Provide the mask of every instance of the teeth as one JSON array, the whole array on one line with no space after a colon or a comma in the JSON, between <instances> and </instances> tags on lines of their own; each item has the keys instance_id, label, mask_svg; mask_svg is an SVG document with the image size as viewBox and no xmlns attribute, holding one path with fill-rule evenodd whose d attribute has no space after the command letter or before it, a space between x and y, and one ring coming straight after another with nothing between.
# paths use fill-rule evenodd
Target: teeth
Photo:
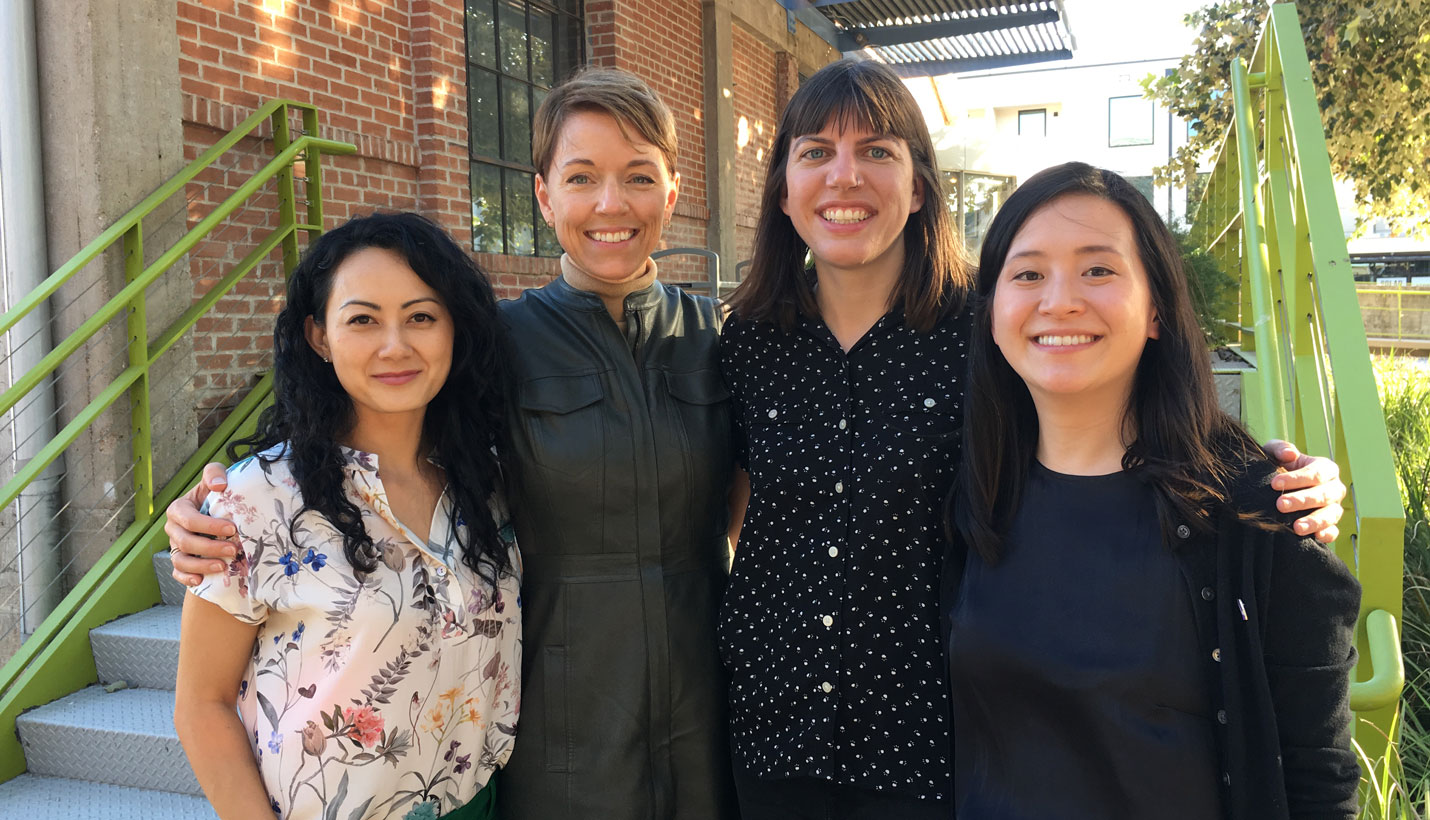
<instances>
[{"instance_id":1,"label":"teeth","mask_svg":"<svg viewBox=\"0 0 1430 820\"><path fill-rule=\"evenodd\" d=\"M825 210L822 215L825 220L839 224L853 224L867 219L871 214L865 209L839 208Z\"/></svg>"},{"instance_id":2,"label":"teeth","mask_svg":"<svg viewBox=\"0 0 1430 820\"><path fill-rule=\"evenodd\" d=\"M636 234L635 230L627 229L629 230L614 232L589 232L588 235L597 241L614 243L624 241L631 238Z\"/></svg>"},{"instance_id":3,"label":"teeth","mask_svg":"<svg viewBox=\"0 0 1430 820\"><path fill-rule=\"evenodd\" d=\"M1036 342L1041 345L1050 346L1068 346L1091 343L1095 340L1095 337L1090 335L1072 335L1070 336L1042 336L1036 337Z\"/></svg>"}]
</instances>

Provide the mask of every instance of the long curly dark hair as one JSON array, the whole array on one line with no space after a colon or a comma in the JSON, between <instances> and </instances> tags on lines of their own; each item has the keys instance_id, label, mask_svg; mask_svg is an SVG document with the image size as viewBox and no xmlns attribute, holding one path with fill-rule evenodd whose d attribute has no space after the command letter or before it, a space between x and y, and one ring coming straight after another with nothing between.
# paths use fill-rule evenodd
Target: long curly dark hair
<instances>
[{"instance_id":1,"label":"long curly dark hair","mask_svg":"<svg viewBox=\"0 0 1430 820\"><path fill-rule=\"evenodd\" d=\"M344 460L337 440L355 424L354 405L333 371L310 346L305 335L305 319L323 320L336 271L350 255L367 248L383 248L400 256L421 280L436 291L453 320L453 359L447 380L427 407L423 424L423 447L435 455L446 476L446 491L453 504L454 521L466 524L456 532L463 562L489 582L512 569L488 505L488 496L502 485L497 450L506 444L505 402L511 381L506 337L489 280L468 255L435 223L414 213L379 213L351 220L313 241L288 280L286 305L278 315L274 331L274 403L261 414L255 433L228 446L230 458L257 453L264 462L287 458L304 502L289 522L290 532L303 511L320 513L342 534L345 558L362 573L375 571L380 557L357 506L344 495Z\"/></svg>"}]
</instances>

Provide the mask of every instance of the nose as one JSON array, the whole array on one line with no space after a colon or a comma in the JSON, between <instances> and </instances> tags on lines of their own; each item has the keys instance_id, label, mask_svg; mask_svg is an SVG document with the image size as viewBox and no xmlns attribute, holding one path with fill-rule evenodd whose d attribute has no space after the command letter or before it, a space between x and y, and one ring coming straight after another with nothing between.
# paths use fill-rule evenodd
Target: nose
<instances>
[{"instance_id":1,"label":"nose","mask_svg":"<svg viewBox=\"0 0 1430 820\"><path fill-rule=\"evenodd\" d=\"M399 326L386 328L378 354L381 358L394 359L402 357L412 350L412 346L407 339L405 329Z\"/></svg>"},{"instance_id":2,"label":"nose","mask_svg":"<svg viewBox=\"0 0 1430 820\"><path fill-rule=\"evenodd\" d=\"M827 166L827 185L832 188L855 188L862 184L857 164L857 158L851 151L838 151Z\"/></svg>"},{"instance_id":3,"label":"nose","mask_svg":"<svg viewBox=\"0 0 1430 820\"><path fill-rule=\"evenodd\" d=\"M603 214L617 214L625 210L625 196L618 181L611 180L604 183L599 190L596 205L596 212Z\"/></svg>"},{"instance_id":4,"label":"nose","mask_svg":"<svg viewBox=\"0 0 1430 820\"><path fill-rule=\"evenodd\" d=\"M1078 290L1076 276L1054 274L1050 275L1046 284L1041 290L1041 299L1039 303L1039 313L1051 316L1062 316L1075 315L1084 311L1085 305Z\"/></svg>"}]
</instances>

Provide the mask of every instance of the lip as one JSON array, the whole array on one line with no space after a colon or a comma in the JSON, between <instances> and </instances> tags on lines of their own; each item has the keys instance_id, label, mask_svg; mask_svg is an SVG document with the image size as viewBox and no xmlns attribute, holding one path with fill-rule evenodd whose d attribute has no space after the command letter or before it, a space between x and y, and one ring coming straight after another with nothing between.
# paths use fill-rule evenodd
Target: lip
<instances>
[{"instance_id":1,"label":"lip","mask_svg":"<svg viewBox=\"0 0 1430 820\"><path fill-rule=\"evenodd\" d=\"M420 369L403 371L374 374L373 378L378 381L391 386L395 386L408 383L421 373Z\"/></svg>"}]
</instances>

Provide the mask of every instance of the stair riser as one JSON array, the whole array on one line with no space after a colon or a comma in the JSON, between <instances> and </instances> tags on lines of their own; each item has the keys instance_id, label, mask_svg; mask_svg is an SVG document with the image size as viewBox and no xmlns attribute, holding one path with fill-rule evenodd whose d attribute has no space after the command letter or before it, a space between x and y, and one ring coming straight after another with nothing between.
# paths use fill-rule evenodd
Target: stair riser
<instances>
[{"instance_id":1,"label":"stair riser","mask_svg":"<svg viewBox=\"0 0 1430 820\"><path fill-rule=\"evenodd\" d=\"M174 690L178 660L178 634L168 638L138 638L131 636L102 634L96 631L91 633L92 649L101 682L106 684L122 680L131 688L135 687Z\"/></svg>"},{"instance_id":2,"label":"stair riser","mask_svg":"<svg viewBox=\"0 0 1430 820\"><path fill-rule=\"evenodd\" d=\"M103 783L195 795L202 793L177 739L59 725L31 724L17 727L25 754L28 770L34 774L88 780Z\"/></svg>"}]
</instances>

